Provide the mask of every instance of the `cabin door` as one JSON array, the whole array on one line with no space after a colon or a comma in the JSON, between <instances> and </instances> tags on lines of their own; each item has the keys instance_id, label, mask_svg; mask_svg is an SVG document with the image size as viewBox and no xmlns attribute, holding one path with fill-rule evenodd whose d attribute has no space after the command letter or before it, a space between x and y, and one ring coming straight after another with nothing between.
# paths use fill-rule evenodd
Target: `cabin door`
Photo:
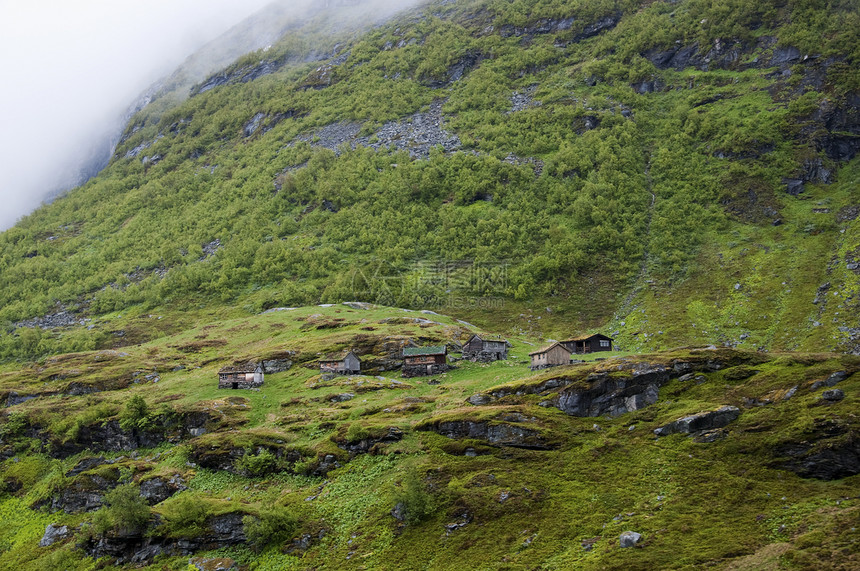
<instances>
[{"instance_id":1,"label":"cabin door","mask_svg":"<svg viewBox=\"0 0 860 571\"><path fill-rule=\"evenodd\" d=\"M234 390L238 389L239 387L239 386L238 382L232 382L232 384L231 388Z\"/></svg>"}]
</instances>

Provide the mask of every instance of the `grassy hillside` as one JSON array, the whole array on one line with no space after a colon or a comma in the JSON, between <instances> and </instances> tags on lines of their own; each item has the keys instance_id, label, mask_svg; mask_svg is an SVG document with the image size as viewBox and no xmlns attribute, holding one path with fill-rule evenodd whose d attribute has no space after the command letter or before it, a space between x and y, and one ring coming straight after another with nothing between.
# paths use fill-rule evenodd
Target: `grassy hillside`
<instances>
[{"instance_id":1,"label":"grassy hillside","mask_svg":"<svg viewBox=\"0 0 860 571\"><path fill-rule=\"evenodd\" d=\"M628 348L656 349L701 342L774 349L853 350L856 344L857 232L857 12L852 2L822 4L801 0L772 5L691 2L463 2L432 4L365 32L338 32L324 15L291 32L268 50L253 53L198 86L187 100L158 99L132 120L111 164L98 178L34 213L0 236L0 356L17 360L115 345L100 315L143 315L167 311L242 316L273 307L356 299L413 308L436 308L506 332L529 331L546 336L602 328ZM146 338L182 329L176 320Z\"/></svg>"},{"instance_id":2,"label":"grassy hillside","mask_svg":"<svg viewBox=\"0 0 860 571\"><path fill-rule=\"evenodd\" d=\"M857 482L838 461L855 457L858 358L834 355L776 355L709 349L621 357L532 373L525 366L533 338L512 338L511 359L488 364L456 362L457 368L437 377L402 379L398 371L323 380L314 369L320 354L342 347L361 347L365 364L386 358L385 343L405 339L452 343L465 338L469 328L449 317L378 307L363 309L339 305L274 312L252 318L226 320L127 349L62 355L0 374L0 391L34 398L8 408L2 428L2 474L6 489L0 508L10 524L0 531L0 568L128 569L131 554L147 543L168 551L153 560L140 555L145 569L185 569L190 558L175 551L184 545L202 559L228 558L256 569L451 569L456 568L659 569L850 569L857 566ZM553 395L590 386L598 376L643 378L663 369L680 372L660 387L657 403L619 416L579 417L563 413ZM294 362L287 371L268 375L260 391L217 391L217 369L235 360L288 358ZM721 429L657 437L654 430L686 415L715 410L726 405L738 407L741 416ZM828 381L839 370L844 400L826 400L816 381ZM68 526L69 534L47 547L37 547L47 525ZM212 532L213 522L231 522L242 540ZM643 535L635 548L619 547L619 535L628 530ZM106 557L97 564L87 554Z\"/></svg>"},{"instance_id":3,"label":"grassy hillside","mask_svg":"<svg viewBox=\"0 0 860 571\"><path fill-rule=\"evenodd\" d=\"M431 2L370 28L340 27L336 16L319 12L265 50L248 54L193 88L187 98L161 96L132 119L110 165L97 177L0 234L0 510L0 569L203 569L236 562L242 569L858 569L858 384L860 233L857 5L854 1L709 2L463 0ZM446 374L405 379L398 368L403 345L446 344L452 353L474 332L505 335L512 343L511 359L485 364L456 360ZM546 371L530 372L527 353L554 340L596 330L615 337L617 353ZM269 363L261 390L218 390L217 371L250 361ZM346 348L363 356L364 375L330 378L319 375L319 358Z\"/></svg>"}]
</instances>

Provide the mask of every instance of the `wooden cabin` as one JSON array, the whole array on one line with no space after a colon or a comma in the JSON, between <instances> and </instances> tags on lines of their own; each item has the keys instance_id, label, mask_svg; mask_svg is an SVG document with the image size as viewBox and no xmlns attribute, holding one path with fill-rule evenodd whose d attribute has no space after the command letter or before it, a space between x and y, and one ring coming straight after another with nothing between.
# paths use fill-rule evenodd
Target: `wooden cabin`
<instances>
[{"instance_id":1,"label":"wooden cabin","mask_svg":"<svg viewBox=\"0 0 860 571\"><path fill-rule=\"evenodd\" d=\"M319 360L321 374L335 374L342 375L359 374L361 370L361 359L351 350L338 353L330 354L324 356Z\"/></svg>"},{"instance_id":2,"label":"wooden cabin","mask_svg":"<svg viewBox=\"0 0 860 571\"><path fill-rule=\"evenodd\" d=\"M447 347L444 345L440 346L420 347L404 347L403 352L404 362L402 372L404 377L422 376L439 374L448 370L447 355Z\"/></svg>"},{"instance_id":3,"label":"wooden cabin","mask_svg":"<svg viewBox=\"0 0 860 571\"><path fill-rule=\"evenodd\" d=\"M566 365L570 363L571 357L571 352L565 346L558 342L553 343L553 344L533 352L529 353L531 359L530 370L537 370L555 366Z\"/></svg>"},{"instance_id":4,"label":"wooden cabin","mask_svg":"<svg viewBox=\"0 0 860 571\"><path fill-rule=\"evenodd\" d=\"M611 351L612 347L613 339L607 336L600 334L582 336L566 340L559 342L573 354L583 354L604 351Z\"/></svg>"},{"instance_id":5,"label":"wooden cabin","mask_svg":"<svg viewBox=\"0 0 860 571\"><path fill-rule=\"evenodd\" d=\"M253 363L249 363L245 365L224 367L218 372L219 380L218 389L247 389L258 388L262 386L264 381L264 372L261 364Z\"/></svg>"},{"instance_id":6,"label":"wooden cabin","mask_svg":"<svg viewBox=\"0 0 860 571\"><path fill-rule=\"evenodd\" d=\"M505 360L508 356L508 350L511 346L508 341L500 337L493 339L484 339L476 334L471 337L463 347L462 353L463 358L475 362L489 362L497 360Z\"/></svg>"}]
</instances>

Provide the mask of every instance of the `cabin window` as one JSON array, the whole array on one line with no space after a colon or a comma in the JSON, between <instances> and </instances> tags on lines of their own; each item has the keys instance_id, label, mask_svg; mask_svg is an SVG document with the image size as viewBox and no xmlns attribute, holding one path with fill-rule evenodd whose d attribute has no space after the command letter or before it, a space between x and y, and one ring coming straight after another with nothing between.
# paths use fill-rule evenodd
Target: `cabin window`
<instances>
[{"instance_id":1,"label":"cabin window","mask_svg":"<svg viewBox=\"0 0 860 571\"><path fill-rule=\"evenodd\" d=\"M610 347L610 341L608 340L600 340L600 347L604 347L606 348Z\"/></svg>"}]
</instances>

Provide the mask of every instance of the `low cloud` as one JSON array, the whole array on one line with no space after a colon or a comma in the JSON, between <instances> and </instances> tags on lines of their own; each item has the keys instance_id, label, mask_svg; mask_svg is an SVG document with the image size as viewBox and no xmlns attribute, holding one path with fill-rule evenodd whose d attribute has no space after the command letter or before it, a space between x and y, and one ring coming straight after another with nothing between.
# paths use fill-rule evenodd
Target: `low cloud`
<instances>
[{"instance_id":1,"label":"low cloud","mask_svg":"<svg viewBox=\"0 0 860 571\"><path fill-rule=\"evenodd\" d=\"M28 2L0 2L0 65L4 88L0 93L0 230L6 229L70 181L79 181L81 165L95 153L106 153L104 142L130 104L151 84L174 69L189 55L265 5L270 0L152 0L146 3L109 0L32 0Z\"/></svg>"},{"instance_id":2,"label":"low cloud","mask_svg":"<svg viewBox=\"0 0 860 571\"><path fill-rule=\"evenodd\" d=\"M377 21L418 4L422 0L280 0L270 5L271 0L153 0L145 3L110 0L32 0L28 2L0 2L0 65L4 87L0 92L0 232L43 203L94 174L83 169L109 154L110 142L122 127L124 114L146 89L175 70L184 60L253 14L259 37L244 35L240 47L243 52L257 49L274 40L278 27L272 19L287 20L304 15L309 10L330 9L350 23ZM201 65L199 59L187 67L201 73L210 62L223 66L242 52L210 44L208 52L221 58Z\"/></svg>"}]
</instances>

